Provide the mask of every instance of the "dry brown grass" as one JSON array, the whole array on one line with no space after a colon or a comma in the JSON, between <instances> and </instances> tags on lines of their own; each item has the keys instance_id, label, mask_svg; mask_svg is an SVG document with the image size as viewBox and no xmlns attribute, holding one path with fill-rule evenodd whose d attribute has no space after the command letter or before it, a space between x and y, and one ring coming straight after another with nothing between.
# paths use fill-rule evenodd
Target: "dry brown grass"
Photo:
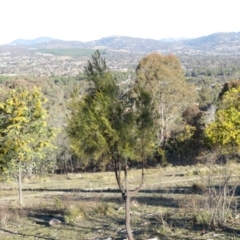
<instances>
[{"instance_id":1,"label":"dry brown grass","mask_svg":"<svg viewBox=\"0 0 240 240\"><path fill-rule=\"evenodd\" d=\"M126 236L124 222L124 203L119 192L112 172L105 173L90 173L59 175L50 175L43 178L33 177L24 183L24 207L18 207L17 186L15 182L9 182L0 184L0 214L0 239L82 239L106 239L110 237L113 239L124 239ZM132 199L131 209L132 227L136 239L144 240L155 237L159 239L206 239L209 235L201 235L202 226L197 224L192 216L202 209L198 204L199 194L193 195L191 186L195 183L201 182L205 175L206 171L201 171L201 166L187 167L170 167L165 168L147 169L145 176L145 183L142 189L137 196ZM137 185L140 174L139 170L132 169L129 173L130 184L133 187ZM62 221L61 225L54 227L50 227L48 223L53 216ZM228 235L232 237L237 236L237 232ZM234 229L238 226L236 221L234 221ZM198 169L198 174L193 173Z\"/></svg>"}]
</instances>

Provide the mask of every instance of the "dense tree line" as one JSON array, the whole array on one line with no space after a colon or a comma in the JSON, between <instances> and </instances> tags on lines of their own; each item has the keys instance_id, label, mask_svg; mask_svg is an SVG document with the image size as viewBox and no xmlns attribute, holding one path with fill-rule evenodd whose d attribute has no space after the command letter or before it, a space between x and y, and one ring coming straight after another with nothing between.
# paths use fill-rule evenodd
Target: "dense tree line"
<instances>
[{"instance_id":1,"label":"dense tree line","mask_svg":"<svg viewBox=\"0 0 240 240\"><path fill-rule=\"evenodd\" d=\"M203 80L200 85L187 77L178 58L172 55L163 56L159 54L153 53L141 59L137 65L135 73L131 72L124 73L120 72L112 72L108 70L119 88L122 97L128 92L132 92L131 98L135 94L132 90L136 84L149 90L155 102L155 109L159 116L159 122L158 139L154 151L154 158L147 162L149 166L163 163L166 159L169 162L185 164L194 163L201 152L206 147L206 138L205 129L212 115L221 108L224 108L223 96L231 89L239 87L239 80L229 81L222 85L214 84L214 78L209 79L210 76L196 75ZM49 126L64 129L66 122L66 115L69 114L69 105L68 103L73 92L82 97L92 86L84 73L75 77L62 77L58 76L46 77L28 77L24 76L14 77L1 76L0 81L1 93L0 100L2 101L7 97L7 93L12 89L22 87L32 90L34 86L40 87L44 95L49 100L46 104L46 109L49 114L48 122ZM86 170L100 170L101 166L96 164L90 159L87 165L75 154L71 150L69 146L69 140L64 131L60 131L57 136L56 141L57 148L49 154L46 160L45 165L48 172L57 172L62 173ZM221 56L216 59L212 57L211 64L216 64L224 58ZM230 63L226 67L232 66L233 63L236 72L237 66L234 65L238 60L233 57ZM36 168L32 171L45 173L43 169L41 170ZM194 65L196 58L194 58L192 64ZM199 59L200 63L205 59ZM205 67L209 64L209 59ZM111 168L108 164L106 167Z\"/></svg>"},{"instance_id":2,"label":"dense tree line","mask_svg":"<svg viewBox=\"0 0 240 240\"><path fill-rule=\"evenodd\" d=\"M206 69L191 75L191 77L199 77L202 81L194 82L184 71L180 61L177 57L171 54L165 56L158 53L152 53L142 58L139 62L134 73L111 72L100 52L96 51L88 61L84 69L84 73L75 77L63 77L55 76L38 78L28 77L1 77L0 82L0 180L4 181L9 178L14 178L18 184L20 202L22 205L22 179L24 175L29 176L33 174L62 173L81 171L113 170L119 190L125 203L125 220L128 239L133 239L130 223L130 200L141 188L144 182L144 172L146 167L169 163L183 165L196 163L202 160L207 162L205 152L212 152L215 160L239 160L240 134L240 80L219 79L219 84L212 84L213 78L231 76L232 73L226 74L214 75ZM130 188L128 176L129 170L133 167L141 168L141 177L135 181L136 188ZM219 192L220 196L223 200L221 210L225 207L225 201L227 185L225 180L223 193ZM217 219L214 213L210 224L216 225Z\"/></svg>"}]
</instances>

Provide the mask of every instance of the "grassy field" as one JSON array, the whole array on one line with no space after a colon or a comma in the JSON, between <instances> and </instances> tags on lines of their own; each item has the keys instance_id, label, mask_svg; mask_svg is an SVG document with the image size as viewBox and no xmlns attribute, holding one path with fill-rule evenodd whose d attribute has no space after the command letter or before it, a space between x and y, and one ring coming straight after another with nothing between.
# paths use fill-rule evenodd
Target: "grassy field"
<instances>
[{"instance_id":1,"label":"grassy field","mask_svg":"<svg viewBox=\"0 0 240 240\"><path fill-rule=\"evenodd\" d=\"M125 215L124 202L118 189L113 172L102 172L100 173L88 173L61 175L51 175L43 177L33 177L24 180L24 206L19 206L18 201L17 184L13 182L0 183L0 239L57 239L62 240L69 239L87 239L91 240L104 239L127 239L125 229ZM204 219L205 209L199 203L205 202L205 196L195 190L202 190L205 182L209 180L208 167L202 166L182 167L174 167L147 169L145 176L145 183L142 189L131 201L131 224L135 240L160 239L238 239L240 235L240 214L238 208L238 195L233 196L235 208L231 207L231 215L227 221L227 227L223 229L213 229L208 227ZM240 168L237 164L227 168L231 173L230 185L237 185ZM223 167L217 166L211 176L215 185L219 185L223 177ZM137 185L140 175L140 170L131 169L129 176L129 183L132 188ZM50 226L49 221L54 218L61 220L60 224Z\"/></svg>"}]
</instances>

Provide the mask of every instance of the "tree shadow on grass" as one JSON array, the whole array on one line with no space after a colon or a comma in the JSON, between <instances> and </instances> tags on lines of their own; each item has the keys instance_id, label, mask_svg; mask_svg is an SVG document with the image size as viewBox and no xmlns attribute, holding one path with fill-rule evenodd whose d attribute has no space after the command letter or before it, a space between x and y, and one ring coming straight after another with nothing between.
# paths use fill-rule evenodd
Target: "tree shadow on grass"
<instances>
[{"instance_id":1,"label":"tree shadow on grass","mask_svg":"<svg viewBox=\"0 0 240 240\"><path fill-rule=\"evenodd\" d=\"M0 228L0 230L6 233L12 234L13 235L17 235L23 238L26 237L34 237L35 240L35 238L38 239L42 239L51 240L55 240L55 238L47 237L45 237L37 235L31 234L27 234L16 232L6 229Z\"/></svg>"},{"instance_id":2,"label":"tree shadow on grass","mask_svg":"<svg viewBox=\"0 0 240 240\"><path fill-rule=\"evenodd\" d=\"M90 189L76 188L60 189L62 188L57 189L47 188L25 188L21 191L32 192L55 192L78 193L111 193L119 193L120 191L119 189L107 188L108 189L101 188L103 189Z\"/></svg>"},{"instance_id":3,"label":"tree shadow on grass","mask_svg":"<svg viewBox=\"0 0 240 240\"><path fill-rule=\"evenodd\" d=\"M119 192L119 194L115 194L114 196L108 196L92 194L84 197L79 194L71 195L68 196L64 195L58 195L57 197L63 202L72 202L79 203L83 201L90 202L104 202L122 205L126 204L125 203L122 198L122 196ZM165 194L157 195L146 195L138 194L132 197L131 196L131 201L136 200L139 204L148 205L146 206L164 207L175 208L179 208L178 200L177 202L173 197L165 196L163 195ZM45 200L49 198L49 201L53 201L51 196L45 196Z\"/></svg>"},{"instance_id":4,"label":"tree shadow on grass","mask_svg":"<svg viewBox=\"0 0 240 240\"><path fill-rule=\"evenodd\" d=\"M30 192L57 192L76 193L103 193L101 194L108 193L120 193L120 189L110 188L95 189L73 188L63 189L59 188L55 189L49 188L24 188L23 191ZM192 188L188 186L183 186L179 187L173 187L169 188L169 187L154 189L142 189L138 192L143 193L150 193L148 194L157 193L164 193L181 194L192 193Z\"/></svg>"},{"instance_id":5,"label":"tree shadow on grass","mask_svg":"<svg viewBox=\"0 0 240 240\"><path fill-rule=\"evenodd\" d=\"M48 227L50 226L49 223L51 219L55 218L61 221L62 222L64 222L64 218L63 217L64 211L62 210L53 210L49 208L50 209L32 208L25 208L26 213L27 212L26 216L37 224L40 225Z\"/></svg>"},{"instance_id":6,"label":"tree shadow on grass","mask_svg":"<svg viewBox=\"0 0 240 240\"><path fill-rule=\"evenodd\" d=\"M61 226L65 228L65 230L72 231L79 231L81 232L85 230L85 231L89 231L91 232L99 230L103 230L107 228L108 222L109 221L108 216L104 216L97 218L88 218L87 217L86 222L92 222L91 224L92 226L81 226L81 224L67 223L65 221L63 215L64 217L64 210L60 210L44 209L30 208L26 208L28 209L24 209L28 212L27 217L32 221L39 225L50 227L49 222L52 218L55 218L61 221L61 224L58 225ZM123 224L124 222L123 220L122 223L120 218L114 218L115 223L119 224ZM112 218L110 222L114 222Z\"/></svg>"},{"instance_id":7,"label":"tree shadow on grass","mask_svg":"<svg viewBox=\"0 0 240 240\"><path fill-rule=\"evenodd\" d=\"M193 217L191 216L187 216L181 217L181 216L169 213L167 213L162 216L158 218L157 214L149 218L145 218L150 222L150 226L149 227L153 229L157 229L162 228L166 233L166 234L161 233L161 238L159 239L199 239L197 238L206 239L204 238L205 234L208 239L217 238L212 236L215 234L222 234L225 240L226 239L232 239L239 238L240 230L236 228L227 227L219 227L213 228L210 226L206 224L202 224L196 223ZM176 237L172 237L172 238L165 235L169 235L177 233L178 231L179 233L180 234ZM170 230L171 234L167 234L166 228ZM188 236L186 236L187 231L188 232ZM158 225L158 227L155 226Z\"/></svg>"},{"instance_id":8,"label":"tree shadow on grass","mask_svg":"<svg viewBox=\"0 0 240 240\"><path fill-rule=\"evenodd\" d=\"M64 228L68 231L72 231L81 233L96 232L101 231L102 232L98 235L98 239L105 239L101 238L105 233L117 240L123 239L125 235L121 232L117 232L105 226L109 222L114 224L114 226L121 226L124 228L124 216L114 217L104 216L101 218L92 218L91 222L88 226L84 225L78 225L66 224L63 219L62 223ZM142 191L131 199L136 201L140 204L139 207L140 209L142 204L159 207L168 207L174 211L179 207L176 200L174 199L174 195L171 197L170 193L162 194L152 194L152 191ZM164 219L171 228L172 229L182 229L184 233L187 229L193 233L194 237L201 236L201 230L206 227L203 225L198 225L194 223L191 217L181 217L171 215L173 216L168 216ZM63 210L39 209L30 209L29 207L28 211L32 213L28 216L34 216L39 223L38 224L47 226L49 220L54 217L59 219L59 215L63 216L64 212ZM118 190L118 194L114 194L114 196L107 196L107 194L103 194L103 198L97 198L95 192L91 193L91 195L88 191L88 197L83 199L86 201L97 201L101 202L101 201L118 204L119 205L124 205L124 201L121 199L121 195ZM187 236L182 236L174 237L174 230L172 230L172 236L165 235L156 231L150 232L149 235L154 234L162 239L192 239ZM150 222L150 226L148 228L156 229L162 226L161 220L156 223L156 219L150 219L145 216L141 214L142 222L147 220ZM226 229L221 232L231 237L235 235L236 237L240 232L240 231L230 228ZM76 202L80 202L79 194L61 195L57 197L68 197L70 201ZM144 226L139 232L135 232L136 239L142 239L140 235L145 233ZM133 222L132 226L133 230L137 226ZM46 196L49 197L49 201L51 201L52 196ZM180 194L181 198L185 196Z\"/></svg>"},{"instance_id":9,"label":"tree shadow on grass","mask_svg":"<svg viewBox=\"0 0 240 240\"><path fill-rule=\"evenodd\" d=\"M138 203L143 204L149 206L164 207L175 208L179 208L179 207L175 199L170 197L158 196L136 196L131 199L135 199Z\"/></svg>"},{"instance_id":10,"label":"tree shadow on grass","mask_svg":"<svg viewBox=\"0 0 240 240\"><path fill-rule=\"evenodd\" d=\"M63 216L64 212L63 210L45 209L29 208L25 211L29 211L28 217L31 217L34 222L47 227L50 219L54 217L62 221L61 228L66 231L77 232L82 235L92 233L98 237L95 239L105 239L108 237L112 237L117 240L121 240L126 238L126 233L119 230L119 226L123 231L125 226L125 220L122 211L120 216L117 212L118 210L116 209L115 215L108 216L102 215L98 215L90 216L84 223L74 224L69 224L65 223L63 217L61 220L61 216ZM133 221L132 226L136 239L146 239L141 237L145 234L145 235L161 237L160 239L189 239L189 237L179 236L174 238L174 230L171 230L173 234L168 234L164 235L155 229L160 229L163 225L160 218L157 219L157 213L152 213L154 214L150 217L144 214L136 215L137 222ZM198 237L202 226L196 227L191 225L191 219L186 217L184 218L179 218L174 216L170 214L171 215L164 215L164 220L172 229L174 228L183 229L184 231L189 228L193 231L195 230ZM150 221L150 225L146 226L147 227L140 225L146 221ZM104 199L108 202L112 202L116 203L114 198L110 198L108 199ZM140 203L142 200L136 197L135 199ZM124 201L119 200L119 203L124 203ZM164 201L170 201L167 197ZM145 201L150 199L141 198ZM149 200L152 201L157 201L155 199ZM148 230L152 228L156 230L150 230ZM155 202L152 204L156 205ZM49 239L45 238L41 237L44 239ZM131 218L134 219L134 216Z\"/></svg>"}]
</instances>

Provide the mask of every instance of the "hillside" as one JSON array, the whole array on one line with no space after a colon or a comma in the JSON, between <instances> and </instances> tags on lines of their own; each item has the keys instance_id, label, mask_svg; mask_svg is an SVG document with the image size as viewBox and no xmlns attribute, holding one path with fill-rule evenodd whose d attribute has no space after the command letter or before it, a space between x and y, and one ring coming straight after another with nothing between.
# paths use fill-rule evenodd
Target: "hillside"
<instances>
[{"instance_id":1,"label":"hillside","mask_svg":"<svg viewBox=\"0 0 240 240\"><path fill-rule=\"evenodd\" d=\"M15 40L14 41L9 44L11 45L25 45L32 46L43 43L47 43L55 40L57 40L49 37L40 37L32 40L23 39L19 39Z\"/></svg>"},{"instance_id":2,"label":"hillside","mask_svg":"<svg viewBox=\"0 0 240 240\"><path fill-rule=\"evenodd\" d=\"M19 39L12 42L11 44L16 46L27 47L31 46L32 47L48 49L74 48L93 49L99 48L100 49L123 50L131 52L146 53L154 51L159 51L163 53L188 54L192 55L193 54L236 54L240 53L240 32L230 32L228 33L216 33L198 38L192 39L177 39L174 41L166 41L166 39L158 40L151 39L135 38L124 36L112 36L92 41L87 42L75 41L65 41L46 37L29 40Z\"/></svg>"},{"instance_id":3,"label":"hillside","mask_svg":"<svg viewBox=\"0 0 240 240\"><path fill-rule=\"evenodd\" d=\"M182 42L186 48L190 48L199 50L212 52L219 53L239 53L240 51L240 32L236 33L232 32L228 33L216 33L198 38L194 39L186 40Z\"/></svg>"}]
</instances>

